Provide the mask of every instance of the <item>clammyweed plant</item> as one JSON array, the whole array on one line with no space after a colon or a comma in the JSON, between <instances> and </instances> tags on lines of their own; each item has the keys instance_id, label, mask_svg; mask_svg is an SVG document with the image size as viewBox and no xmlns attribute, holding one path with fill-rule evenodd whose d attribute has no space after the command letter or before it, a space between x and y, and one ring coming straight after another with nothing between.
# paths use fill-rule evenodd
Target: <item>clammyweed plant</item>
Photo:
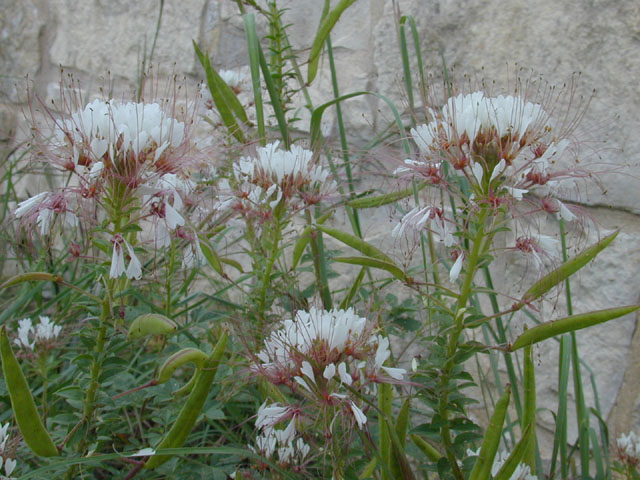
<instances>
[{"instance_id":1,"label":"clammyweed plant","mask_svg":"<svg viewBox=\"0 0 640 480\"><path fill-rule=\"evenodd\" d=\"M446 79L442 93L424 77L416 25L409 16L397 19L410 122L387 97L371 92L340 93L329 33L354 0L326 3L309 53L293 50L278 4L237 0L246 30L252 91L244 92L242 75L215 71L207 54L193 45L206 77L205 100L174 81L163 94L140 91L128 101L105 96L85 102L78 83L64 76L60 101L50 107L30 93L33 138L23 156L9 159L3 208L4 234L19 273L1 281L0 346L4 382L1 386L0 475L33 478L56 475L72 478L261 478L410 479L417 478L496 479L569 478L574 449L582 478L611 478L615 470L633 478L638 453L635 436L619 439L617 464L609 464L606 425L593 430L583 395L580 361L574 331L634 312L636 305L573 315L569 279L615 240L615 232L568 259L564 239L586 222L580 209L563 200L578 182L597 180L596 174L581 166L575 128L589 102L562 104L573 95L572 86L556 90L534 79L517 79L509 89L459 87ZM406 184L393 192L357 193L342 103L360 95L377 95L389 109L395 122L370 141L373 145L391 138L404 148L393 175ZM541 459L536 436L536 384L532 345L560 337L559 399L552 459ZM363 214L392 205L403 211L387 234L398 250L418 251L421 261L404 263L363 238ZM493 286L494 259L508 251L530 258L529 276L516 279L524 292L517 298L501 297ZM490 422L482 428L469 413L470 387L485 380L471 369L473 359L492 363L499 399L484 401ZM324 54L331 74L333 97L314 107L309 92ZM569 316L539 320L538 302L564 286ZM580 438L573 447L567 437L567 383L573 367ZM553 258L554 241L541 235L538 225L545 216L559 225L564 259ZM326 109L335 109L339 146L333 145L321 128ZM19 190L25 173L47 176L47 191ZM419 77L417 88L412 84L406 28L411 30ZM312 118L305 133L294 129L297 108L308 108ZM198 115L206 116L211 124L204 140L196 136ZM516 314L530 318L530 329L509 331ZM260 39L255 14L264 16L269 34ZM504 362L510 383L499 382L498 362ZM514 244L498 248L497 241L511 231ZM347 271L348 285L336 282L337 270ZM418 113L413 91L419 91L425 111ZM416 353L411 361L404 353L410 346ZM298 92L304 106L294 104Z\"/></svg>"}]
</instances>

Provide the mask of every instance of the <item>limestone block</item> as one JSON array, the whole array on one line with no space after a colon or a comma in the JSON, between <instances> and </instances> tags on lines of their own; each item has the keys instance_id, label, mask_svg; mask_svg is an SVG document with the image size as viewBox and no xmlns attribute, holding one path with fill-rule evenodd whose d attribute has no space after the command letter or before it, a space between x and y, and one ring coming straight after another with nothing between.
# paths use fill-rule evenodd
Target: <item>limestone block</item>
<instances>
[{"instance_id":1,"label":"limestone block","mask_svg":"<svg viewBox=\"0 0 640 480\"><path fill-rule=\"evenodd\" d=\"M29 74L33 76L38 72L41 61L39 46L39 40L47 18L46 9L42 8L39 1L27 0L23 1L0 2L0 64L2 71L0 78L0 101L7 102L15 102L24 97L24 93L19 85L23 85L25 75Z\"/></svg>"},{"instance_id":2,"label":"limestone block","mask_svg":"<svg viewBox=\"0 0 640 480\"><path fill-rule=\"evenodd\" d=\"M507 86L518 66L541 75L551 84L561 86L575 72L582 72L575 98L569 100L575 104L579 101L579 96L590 97L593 89L598 90L583 120L575 133L584 148L582 161L600 171L611 172L602 181L607 194L604 198L595 184L585 185L582 200L591 205L613 205L640 212L640 198L636 180L628 175L638 171L640 164L637 154L640 138L635 134L640 128L640 119L636 113L640 105L640 89L635 79L640 73L640 60L635 53L639 37L640 9L634 1L588 3L542 1L538 2L514 1L506 6L498 2L448 0L420 2L409 0L399 2L401 13L414 16L421 36L421 44L426 70L436 73L436 86L440 88L441 53L449 66L455 66L458 80L468 74L472 87L483 79L497 82L497 86ZM390 33L395 29L392 3L387 2L376 36L374 55L378 73L378 91L399 99L396 85L401 76L401 66L397 46Z\"/></svg>"},{"instance_id":3,"label":"limestone block","mask_svg":"<svg viewBox=\"0 0 640 480\"><path fill-rule=\"evenodd\" d=\"M150 54L159 12L159 2L151 0L131 2L125 0L86 2L78 2L71 0L51 0L50 7L56 22L56 37L50 49L51 64L71 67L101 76L110 71L116 75L121 75L129 79L136 79L145 54ZM161 25L153 58L156 69L169 74L194 72L195 58L191 41L198 36L201 16L205 2L201 0L187 0L180 2L165 2Z\"/></svg>"}]
</instances>

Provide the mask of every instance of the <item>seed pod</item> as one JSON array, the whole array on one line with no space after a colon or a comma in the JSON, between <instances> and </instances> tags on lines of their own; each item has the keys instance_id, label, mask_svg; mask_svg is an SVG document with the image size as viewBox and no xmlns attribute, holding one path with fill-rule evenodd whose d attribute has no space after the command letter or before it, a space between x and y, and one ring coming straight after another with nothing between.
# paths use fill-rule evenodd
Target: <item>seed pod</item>
<instances>
[{"instance_id":1,"label":"seed pod","mask_svg":"<svg viewBox=\"0 0 640 480\"><path fill-rule=\"evenodd\" d=\"M478 457L469 477L469 480L478 480L490 478L491 468L498 449L502 433L502 429L510 399L511 388L508 384L504 393L497 402L483 441Z\"/></svg>"},{"instance_id":2,"label":"seed pod","mask_svg":"<svg viewBox=\"0 0 640 480\"><path fill-rule=\"evenodd\" d=\"M200 350L195 348L185 348L175 353L168 358L160 368L155 379L157 384L161 384L167 382L172 376L176 369L187 363L194 362L199 369L209 357L206 354Z\"/></svg>"},{"instance_id":3,"label":"seed pod","mask_svg":"<svg viewBox=\"0 0 640 480\"><path fill-rule=\"evenodd\" d=\"M148 335L167 335L174 332L177 329L178 325L172 320L163 315L155 313L139 315L132 323L129 329L128 336L130 338L139 338Z\"/></svg>"},{"instance_id":4,"label":"seed pod","mask_svg":"<svg viewBox=\"0 0 640 480\"><path fill-rule=\"evenodd\" d=\"M58 450L45 428L40 418L34 401L25 378L11 348L6 332L5 325L0 331L0 354L5 381L10 397L13 412L24 440L34 453L41 456L49 457L59 455Z\"/></svg>"},{"instance_id":5,"label":"seed pod","mask_svg":"<svg viewBox=\"0 0 640 480\"><path fill-rule=\"evenodd\" d=\"M182 446L195 424L208 395L215 377L219 363L225 351L228 335L225 331L217 343L213 351L204 364L199 374L195 385L175 422L169 431L154 449L178 448ZM144 466L147 469L154 469L167 461L171 457L168 455L155 455L148 459Z\"/></svg>"},{"instance_id":6,"label":"seed pod","mask_svg":"<svg viewBox=\"0 0 640 480\"><path fill-rule=\"evenodd\" d=\"M632 305L630 306L620 307L590 312L589 313L574 315L553 321L540 324L524 332L508 347L509 351L514 351L526 346L531 345L552 337L591 326L629 314L639 309L640 305Z\"/></svg>"}]
</instances>

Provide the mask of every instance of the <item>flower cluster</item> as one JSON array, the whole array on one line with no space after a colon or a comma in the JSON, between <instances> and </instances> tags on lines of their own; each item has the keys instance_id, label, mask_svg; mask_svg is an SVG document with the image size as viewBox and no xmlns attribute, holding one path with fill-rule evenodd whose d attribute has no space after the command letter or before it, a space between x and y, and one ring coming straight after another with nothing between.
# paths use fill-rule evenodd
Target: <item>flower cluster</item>
<instances>
[{"instance_id":1,"label":"flower cluster","mask_svg":"<svg viewBox=\"0 0 640 480\"><path fill-rule=\"evenodd\" d=\"M250 449L255 453L259 454L266 458L273 458L282 467L290 465L300 472L304 467L305 461L311 449L300 436L296 436L296 410L291 407L284 407L278 404L267 405L266 401L258 410L255 423L260 432L255 441L255 446L249 445ZM274 425L291 418L287 427L283 429L276 429Z\"/></svg>"},{"instance_id":2,"label":"flower cluster","mask_svg":"<svg viewBox=\"0 0 640 480\"><path fill-rule=\"evenodd\" d=\"M577 218L578 209L558 199L569 179L587 177L588 173L567 165L576 149L567 135L579 117L571 119L569 114L558 125L549 113L548 105L531 101L522 94L490 96L480 91L476 92L449 97L443 107L429 110L430 122L411 129L411 134L420 152L419 159L407 159L395 173L411 176L452 194L461 195L461 205L470 211L488 210L495 229L502 220L512 218L519 222L531 215L542 212L552 213L567 222ZM420 204L405 214L393 230L393 235L398 238L408 231L421 232L428 231L447 248L455 248L452 258L461 259L454 231L466 225L456 225L456 220L435 197L424 204ZM514 249L531 255L540 269L543 265L542 257L551 257L550 242L537 241L536 235L519 235ZM456 280L461 265L454 265L450 273L451 280Z\"/></svg>"},{"instance_id":3,"label":"flower cluster","mask_svg":"<svg viewBox=\"0 0 640 480\"><path fill-rule=\"evenodd\" d=\"M196 192L196 186L190 178L196 166L194 149L189 137L189 124L178 120L160 103L138 103L96 99L82 108L67 112L60 121L48 112L51 119L50 132L33 129L38 158L44 158L58 168L71 174L68 186L54 192L42 192L19 203L14 215L27 224L35 224L42 235L50 235L55 224L73 227L86 220L85 231L98 221L101 232L110 232L107 239L112 245L110 278L118 278L124 275L129 279L142 277L142 263L137 257L134 249L141 242L152 243L154 250L170 246L172 238L188 241L183 266L190 266L203 257L195 235L188 230L187 206L197 202L188 199ZM70 110L74 102L62 103ZM152 228L144 228L144 223L150 223ZM82 253L78 245L76 255Z\"/></svg>"},{"instance_id":4,"label":"flower cluster","mask_svg":"<svg viewBox=\"0 0 640 480\"><path fill-rule=\"evenodd\" d=\"M554 213L568 221L573 220L575 216L571 209L555 197L562 179L585 175L577 171L553 169L559 159L570 151L571 142L566 138L559 138L553 120L540 104L530 102L519 96L504 96L490 97L479 91L473 93L449 98L441 111L431 111L434 118L430 123L412 129L411 133L422 155L419 161L410 159L396 172L413 172L434 184L445 183L442 159L469 180L476 202L482 202L494 207L523 200L523 195L533 190L540 198L538 202L542 209Z\"/></svg>"},{"instance_id":5,"label":"flower cluster","mask_svg":"<svg viewBox=\"0 0 640 480\"><path fill-rule=\"evenodd\" d=\"M17 462L15 459L11 458L7 455L6 448L9 438L8 430L9 426L8 422L4 424L0 424L0 473L4 467L4 475L0 474L0 478L8 480L12 479L11 475L15 469Z\"/></svg>"},{"instance_id":6,"label":"flower cluster","mask_svg":"<svg viewBox=\"0 0 640 480\"><path fill-rule=\"evenodd\" d=\"M342 409L360 429L367 423L367 417L358 404L360 399L356 392L360 395L368 394L371 383L401 381L406 370L383 365L391 355L388 338L374 334L373 325L350 309L328 311L311 308L309 312L299 310L293 320L287 319L265 341L264 349L257 355L258 362L253 369L275 385L283 384L308 399L310 404L331 410Z\"/></svg>"},{"instance_id":7,"label":"flower cluster","mask_svg":"<svg viewBox=\"0 0 640 480\"><path fill-rule=\"evenodd\" d=\"M640 466L640 438L633 432L631 432L627 435L623 434L616 440L619 457L626 463L637 466Z\"/></svg>"},{"instance_id":8,"label":"flower cluster","mask_svg":"<svg viewBox=\"0 0 640 480\"><path fill-rule=\"evenodd\" d=\"M242 157L233 163L233 180L236 191L233 198L226 199L235 208L243 212L248 212L273 209L282 201L295 208L298 201L303 200L306 205L315 203L335 187L335 182L329 179L329 172L316 163L313 152L293 144L289 150L278 149L280 143L276 141L258 149L256 156Z\"/></svg>"},{"instance_id":9,"label":"flower cluster","mask_svg":"<svg viewBox=\"0 0 640 480\"><path fill-rule=\"evenodd\" d=\"M33 350L36 344L47 344L56 339L60 334L62 327L57 325L47 316L39 316L39 323L34 327L31 318L25 318L19 321L19 325L17 333L19 337L15 340L15 344L23 348Z\"/></svg>"}]
</instances>

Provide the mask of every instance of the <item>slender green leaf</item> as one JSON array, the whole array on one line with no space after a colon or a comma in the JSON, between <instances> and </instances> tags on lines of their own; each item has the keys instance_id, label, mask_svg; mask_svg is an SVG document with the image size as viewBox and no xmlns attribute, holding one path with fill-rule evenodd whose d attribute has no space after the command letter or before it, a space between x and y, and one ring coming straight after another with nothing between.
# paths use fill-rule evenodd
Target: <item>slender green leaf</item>
<instances>
[{"instance_id":1,"label":"slender green leaf","mask_svg":"<svg viewBox=\"0 0 640 480\"><path fill-rule=\"evenodd\" d=\"M342 14L356 0L341 0L338 4L324 16L319 26L311 48L308 64L308 79L307 83L311 84L317 74L319 59L322 48L331 31L339 19Z\"/></svg>"},{"instance_id":2,"label":"slender green leaf","mask_svg":"<svg viewBox=\"0 0 640 480\"><path fill-rule=\"evenodd\" d=\"M381 269L387 271L393 275L393 276L402 281L407 281L407 277L401 269L394 264L374 258L368 257L337 257L333 259L338 262L371 267Z\"/></svg>"},{"instance_id":3,"label":"slender green leaf","mask_svg":"<svg viewBox=\"0 0 640 480\"><path fill-rule=\"evenodd\" d=\"M357 250L365 255L388 263L393 264L393 260L377 248L366 242L363 239L347 233L340 230L327 227L320 225L316 225L316 228L324 233Z\"/></svg>"},{"instance_id":4,"label":"slender green leaf","mask_svg":"<svg viewBox=\"0 0 640 480\"><path fill-rule=\"evenodd\" d=\"M365 197L354 199L347 202L347 205L353 208L357 208L361 209L368 208L374 208L386 205L407 197L414 193L414 186L394 192L382 195ZM422 183L417 186L418 191L424 188L428 184Z\"/></svg>"},{"instance_id":5,"label":"slender green leaf","mask_svg":"<svg viewBox=\"0 0 640 480\"><path fill-rule=\"evenodd\" d=\"M239 142L245 143L244 134L238 125L232 112L233 111L242 121L247 122L246 114L242 106L233 92L211 65L208 56L202 53L194 40L193 45L197 56L205 71L207 82L213 100L224 124L227 128L230 134L234 136Z\"/></svg>"},{"instance_id":6,"label":"slender green leaf","mask_svg":"<svg viewBox=\"0 0 640 480\"><path fill-rule=\"evenodd\" d=\"M347 309L355 297L364 277L366 271L366 267L362 267L360 271L349 291L340 304L339 309Z\"/></svg>"},{"instance_id":7,"label":"slender green leaf","mask_svg":"<svg viewBox=\"0 0 640 480\"><path fill-rule=\"evenodd\" d=\"M252 80L252 86L254 94L254 102L256 113L256 117L260 142L263 147L266 143L266 135L260 73L260 46L258 36L256 31L255 18L253 14L245 14L243 16L249 56L249 62Z\"/></svg>"}]
</instances>

